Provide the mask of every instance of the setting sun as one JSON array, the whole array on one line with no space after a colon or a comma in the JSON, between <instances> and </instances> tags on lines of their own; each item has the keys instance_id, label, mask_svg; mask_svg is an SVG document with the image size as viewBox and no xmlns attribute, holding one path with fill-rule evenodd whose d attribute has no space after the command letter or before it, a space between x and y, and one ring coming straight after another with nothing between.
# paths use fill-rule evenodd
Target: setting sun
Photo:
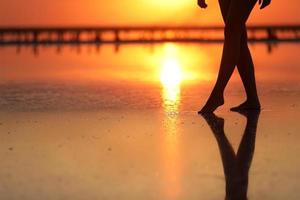
<instances>
[{"instance_id":1,"label":"setting sun","mask_svg":"<svg viewBox=\"0 0 300 200\"><path fill-rule=\"evenodd\" d=\"M170 87L179 85L182 79L182 74L179 62L175 59L169 58L165 60L161 71L161 76L160 78L163 85L167 87Z\"/></svg>"},{"instance_id":2,"label":"setting sun","mask_svg":"<svg viewBox=\"0 0 300 200\"><path fill-rule=\"evenodd\" d=\"M163 86L169 88L178 86L181 82L183 78L182 73L182 67L180 61L178 57L178 50L175 45L171 44L167 44L164 49L164 55L162 59L160 74L160 80Z\"/></svg>"}]
</instances>

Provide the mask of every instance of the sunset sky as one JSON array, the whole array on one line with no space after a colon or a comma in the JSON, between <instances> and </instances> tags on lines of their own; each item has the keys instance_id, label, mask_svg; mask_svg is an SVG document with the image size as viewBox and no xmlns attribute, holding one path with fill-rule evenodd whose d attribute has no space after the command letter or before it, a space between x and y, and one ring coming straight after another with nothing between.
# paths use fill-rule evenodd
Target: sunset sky
<instances>
[{"instance_id":1,"label":"sunset sky","mask_svg":"<svg viewBox=\"0 0 300 200\"><path fill-rule=\"evenodd\" d=\"M218 24L222 23L217 0L207 0L209 7L205 11L198 8L195 0L122 0L66 0L56 1L42 0L2 0L0 8L0 25L91 25L132 25L171 24ZM273 0L272 5L268 8L260 12L257 6L250 19L250 23L300 23L300 18L298 15L300 3L299 0L293 0L285 1Z\"/></svg>"}]
</instances>

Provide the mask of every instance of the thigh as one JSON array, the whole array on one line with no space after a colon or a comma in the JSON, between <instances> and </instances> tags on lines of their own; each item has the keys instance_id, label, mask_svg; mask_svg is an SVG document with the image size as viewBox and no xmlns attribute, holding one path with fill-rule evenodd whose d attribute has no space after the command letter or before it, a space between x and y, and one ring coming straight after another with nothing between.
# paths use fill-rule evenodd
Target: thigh
<instances>
[{"instance_id":1,"label":"thigh","mask_svg":"<svg viewBox=\"0 0 300 200\"><path fill-rule=\"evenodd\" d=\"M229 5L225 22L226 25L238 25L236 26L244 25L248 19L250 14L254 7L257 1L258 0L231 0Z\"/></svg>"},{"instance_id":2,"label":"thigh","mask_svg":"<svg viewBox=\"0 0 300 200\"><path fill-rule=\"evenodd\" d=\"M231 0L219 0L219 4L222 16L224 22L225 24L226 20L228 13L229 8Z\"/></svg>"}]
</instances>

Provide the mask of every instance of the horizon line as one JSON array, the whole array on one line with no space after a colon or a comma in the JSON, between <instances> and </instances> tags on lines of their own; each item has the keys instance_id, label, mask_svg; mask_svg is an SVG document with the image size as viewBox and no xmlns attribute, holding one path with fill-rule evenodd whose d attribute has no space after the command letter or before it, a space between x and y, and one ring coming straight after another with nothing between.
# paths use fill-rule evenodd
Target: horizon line
<instances>
[{"instance_id":1,"label":"horizon line","mask_svg":"<svg viewBox=\"0 0 300 200\"><path fill-rule=\"evenodd\" d=\"M43 24L37 25L39 24L23 25L18 24L12 25L0 25L0 28L29 28L27 27L33 28L37 27L40 28L48 27L46 28L53 27L63 28L66 27L217 27L224 26L224 24L222 23L216 23L214 24L66 24L64 25L60 24L54 25L56 24ZM300 26L300 22L294 23L286 22L288 23L248 23L247 26L255 26L259 27L264 26L270 26L274 27L283 26Z\"/></svg>"}]
</instances>

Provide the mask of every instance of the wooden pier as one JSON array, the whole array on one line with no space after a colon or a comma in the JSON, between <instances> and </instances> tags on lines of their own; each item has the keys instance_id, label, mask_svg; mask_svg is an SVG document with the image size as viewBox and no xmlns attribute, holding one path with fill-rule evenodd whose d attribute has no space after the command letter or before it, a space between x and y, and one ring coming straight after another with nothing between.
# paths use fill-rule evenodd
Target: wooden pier
<instances>
[{"instance_id":1,"label":"wooden pier","mask_svg":"<svg viewBox=\"0 0 300 200\"><path fill-rule=\"evenodd\" d=\"M77 26L79 27L0 27L0 45L36 45L67 44L100 44L111 43L115 44L132 43L148 43L171 42L222 42L224 38L223 35L223 26L133 26L115 26L83 27ZM248 26L248 34L250 42L296 42L300 41L300 24L298 25L270 25Z\"/></svg>"}]
</instances>

